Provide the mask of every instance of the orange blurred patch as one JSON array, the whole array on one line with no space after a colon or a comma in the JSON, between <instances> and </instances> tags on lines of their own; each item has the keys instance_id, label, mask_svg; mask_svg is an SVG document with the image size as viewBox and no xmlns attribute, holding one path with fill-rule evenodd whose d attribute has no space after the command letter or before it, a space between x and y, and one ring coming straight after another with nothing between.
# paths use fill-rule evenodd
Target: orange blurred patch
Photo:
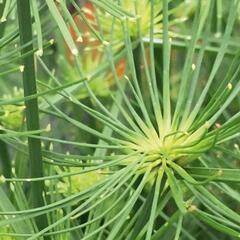
<instances>
[{"instance_id":1,"label":"orange blurred patch","mask_svg":"<svg viewBox=\"0 0 240 240\"><path fill-rule=\"evenodd\" d=\"M72 26L69 27L69 31L78 48L80 54L88 48L92 55L93 60L102 53L100 51L97 47L101 45L98 39L92 37L90 32L89 29L84 22L85 21L82 21L80 16L77 15L73 17L73 18L77 26L82 34L82 40L81 42L77 41L79 36L77 36L77 34L74 30ZM88 2L86 2L82 8L84 12L86 17L91 23L95 23L95 17L94 15L95 9L92 3ZM116 65L116 69L117 73L120 78L124 75L126 67L126 63L125 59L121 59ZM72 64L74 60L74 57L66 43L65 45L66 52L67 58L69 63ZM96 29L97 30L97 26L94 26Z\"/></svg>"}]
</instances>

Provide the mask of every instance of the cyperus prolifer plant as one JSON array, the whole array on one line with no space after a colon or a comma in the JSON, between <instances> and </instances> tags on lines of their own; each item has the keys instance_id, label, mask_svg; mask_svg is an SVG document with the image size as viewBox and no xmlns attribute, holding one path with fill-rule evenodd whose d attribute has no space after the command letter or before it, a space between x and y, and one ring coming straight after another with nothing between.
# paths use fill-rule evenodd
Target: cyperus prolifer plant
<instances>
[{"instance_id":1,"label":"cyperus prolifer plant","mask_svg":"<svg viewBox=\"0 0 240 240\"><path fill-rule=\"evenodd\" d=\"M239 1L233 0L221 16L221 25L215 13L221 13L223 0L198 1L187 21L175 27L175 18L179 18L179 10L183 3L176 1L145 1L141 6L137 5L141 1L126 1L92 0L94 19L85 17L87 10L78 5L76 1L56 1L47 0L39 5L32 3L32 14L37 35L30 40L36 47L18 56L19 50L24 49L24 43L14 51L17 61L34 55L38 89L37 93L25 94L25 98L1 99L0 105L15 104L39 97L40 102L38 110L42 126L50 122L51 128L32 129L17 131L7 126L1 129L1 139L11 150L13 156L11 176L1 176L0 181L3 185L0 189L0 238L10 237L22 239L92 239L123 240L196 239L229 239L240 238L239 194L237 187L240 181L238 140L240 128L239 99L240 84L239 77L239 63L240 59L238 37L235 32ZM77 15L92 36L99 41L98 50L102 51L102 56L91 71L84 71L84 53L79 57L81 45L89 43L74 40L69 27L74 27L75 34L84 35L68 9L70 3L75 10L73 14ZM66 57L66 64L70 64L79 78L65 80L66 71L46 57L52 54L59 54L59 49L48 49L54 44L49 33L58 28L59 33L56 39L63 37L64 41L63 48L68 47L72 55L71 64ZM32 147L25 142L26 138L42 140L41 153L43 157L43 176L28 175L29 150L33 151ZM27 199L34 183L44 183L42 194L43 203L36 207ZM94 80L99 80L99 76L106 76L111 79L108 94L101 95L93 87ZM11 34L0 40L0 46L18 42L17 36L9 30ZM53 19L50 32L40 21L38 14L48 22ZM123 58L125 62L125 74L118 74L118 64ZM5 62L11 62L6 46L4 56ZM41 215L48 223L41 226L38 220ZM83 98L78 95L82 92L86 93ZM216 29L222 33L216 36ZM116 49L116 41L120 43ZM25 32L20 29L21 35Z\"/></svg>"}]
</instances>

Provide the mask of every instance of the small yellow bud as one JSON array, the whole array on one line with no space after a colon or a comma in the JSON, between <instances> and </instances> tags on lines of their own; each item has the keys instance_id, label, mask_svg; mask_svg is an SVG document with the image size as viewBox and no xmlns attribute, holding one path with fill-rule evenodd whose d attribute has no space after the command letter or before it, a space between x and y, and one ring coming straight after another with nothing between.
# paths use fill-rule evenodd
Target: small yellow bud
<instances>
[{"instance_id":1,"label":"small yellow bud","mask_svg":"<svg viewBox=\"0 0 240 240\"><path fill-rule=\"evenodd\" d=\"M50 151L54 150L53 149L53 145L54 144L50 143L49 148Z\"/></svg>"},{"instance_id":2,"label":"small yellow bud","mask_svg":"<svg viewBox=\"0 0 240 240\"><path fill-rule=\"evenodd\" d=\"M49 42L51 45L54 43L54 39L50 39Z\"/></svg>"},{"instance_id":3,"label":"small yellow bud","mask_svg":"<svg viewBox=\"0 0 240 240\"><path fill-rule=\"evenodd\" d=\"M89 8L83 7L82 10L84 12L87 14L93 15L91 14L93 14L91 10Z\"/></svg>"},{"instance_id":4,"label":"small yellow bud","mask_svg":"<svg viewBox=\"0 0 240 240\"><path fill-rule=\"evenodd\" d=\"M239 150L239 145L235 143L234 146L235 149Z\"/></svg>"},{"instance_id":5,"label":"small yellow bud","mask_svg":"<svg viewBox=\"0 0 240 240\"><path fill-rule=\"evenodd\" d=\"M2 184L6 182L6 178L2 175L0 177L0 184Z\"/></svg>"},{"instance_id":6,"label":"small yellow bud","mask_svg":"<svg viewBox=\"0 0 240 240\"><path fill-rule=\"evenodd\" d=\"M222 34L221 32L217 32L213 35L217 38L220 38Z\"/></svg>"},{"instance_id":7,"label":"small yellow bud","mask_svg":"<svg viewBox=\"0 0 240 240\"><path fill-rule=\"evenodd\" d=\"M24 72L25 65L24 67L24 65L20 65L19 68L20 72Z\"/></svg>"},{"instance_id":8,"label":"small yellow bud","mask_svg":"<svg viewBox=\"0 0 240 240\"><path fill-rule=\"evenodd\" d=\"M184 22L188 20L188 17L183 17L179 19L180 22Z\"/></svg>"},{"instance_id":9,"label":"small yellow bud","mask_svg":"<svg viewBox=\"0 0 240 240\"><path fill-rule=\"evenodd\" d=\"M2 21L2 23L6 21L7 19L4 17L3 16L0 20L1 23Z\"/></svg>"},{"instance_id":10,"label":"small yellow bud","mask_svg":"<svg viewBox=\"0 0 240 240\"><path fill-rule=\"evenodd\" d=\"M49 123L46 128L46 131L49 132L51 131L51 124Z\"/></svg>"},{"instance_id":11,"label":"small yellow bud","mask_svg":"<svg viewBox=\"0 0 240 240\"><path fill-rule=\"evenodd\" d=\"M221 169L217 172L217 176L222 176L223 174L223 170Z\"/></svg>"},{"instance_id":12,"label":"small yellow bud","mask_svg":"<svg viewBox=\"0 0 240 240\"><path fill-rule=\"evenodd\" d=\"M103 43L104 46L109 46L109 42L104 40Z\"/></svg>"},{"instance_id":13,"label":"small yellow bud","mask_svg":"<svg viewBox=\"0 0 240 240\"><path fill-rule=\"evenodd\" d=\"M43 54L43 49L39 49L36 51L36 55L41 57Z\"/></svg>"},{"instance_id":14,"label":"small yellow bud","mask_svg":"<svg viewBox=\"0 0 240 240\"><path fill-rule=\"evenodd\" d=\"M191 205L188 209L189 212L193 212L197 210L197 206L195 205Z\"/></svg>"},{"instance_id":15,"label":"small yellow bud","mask_svg":"<svg viewBox=\"0 0 240 240\"><path fill-rule=\"evenodd\" d=\"M71 49L72 54L76 56L78 55L78 51L75 47L74 49Z\"/></svg>"},{"instance_id":16,"label":"small yellow bud","mask_svg":"<svg viewBox=\"0 0 240 240\"><path fill-rule=\"evenodd\" d=\"M75 41L79 42L83 42L83 40L82 36L78 36L77 40Z\"/></svg>"},{"instance_id":17,"label":"small yellow bud","mask_svg":"<svg viewBox=\"0 0 240 240\"><path fill-rule=\"evenodd\" d=\"M232 84L230 83L228 83L227 87L230 91L232 88Z\"/></svg>"}]
</instances>

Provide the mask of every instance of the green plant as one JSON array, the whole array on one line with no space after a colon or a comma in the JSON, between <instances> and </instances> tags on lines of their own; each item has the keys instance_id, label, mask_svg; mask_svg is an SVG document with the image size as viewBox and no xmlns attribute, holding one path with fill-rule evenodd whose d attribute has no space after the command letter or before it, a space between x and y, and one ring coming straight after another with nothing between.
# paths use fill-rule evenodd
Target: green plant
<instances>
[{"instance_id":1,"label":"green plant","mask_svg":"<svg viewBox=\"0 0 240 240\"><path fill-rule=\"evenodd\" d=\"M90 0L83 6L72 0L47 1L26 0L0 2L0 11L3 15L2 20L8 19L5 26L0 25L3 34L0 43L2 51L0 66L3 70L0 79L3 84L3 94L11 93L15 85L20 86L19 81L23 73L24 96L1 97L0 104L4 114L9 107L20 110L9 112L10 120L15 118L16 124L10 124L1 116L0 146L5 150L0 152L3 173L0 178L0 239L87 239L128 240L191 239L240 239L239 188L240 177L239 162L240 157L239 142L240 122L239 37L237 32L239 0L228 1L227 9L223 9L224 0L199 1L130 1ZM119 72L118 65L123 61L125 70ZM15 29L16 20L10 16L16 15L20 27ZM20 121L23 113L27 121ZM12 47L20 40L20 46ZM32 27L36 35L30 32Z\"/></svg>"}]
</instances>

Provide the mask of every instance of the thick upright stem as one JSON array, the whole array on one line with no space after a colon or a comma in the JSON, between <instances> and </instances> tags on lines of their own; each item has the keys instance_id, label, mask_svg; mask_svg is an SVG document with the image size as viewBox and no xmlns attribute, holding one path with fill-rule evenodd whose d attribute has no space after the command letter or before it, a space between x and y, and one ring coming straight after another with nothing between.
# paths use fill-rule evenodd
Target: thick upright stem
<instances>
[{"instance_id":1,"label":"thick upright stem","mask_svg":"<svg viewBox=\"0 0 240 240\"><path fill-rule=\"evenodd\" d=\"M21 46L26 46L21 51L21 56L33 50L32 39L32 22L31 17L30 4L29 0L17 0L18 19L19 23L19 28L20 40ZM42 159L41 144L40 140L29 137L28 140L29 155L30 177L34 178L43 176L43 168ZM24 95L27 96L32 95L37 93L36 83L34 62L34 58L33 54L29 54L23 58L24 71L23 72L23 79ZM35 130L39 129L39 116L38 103L36 98L34 99L25 101L26 111L26 122L28 131ZM30 204L34 207L44 206L43 195L43 182L30 182ZM46 224L45 217L38 217L36 220L39 228L43 228Z\"/></svg>"},{"instance_id":2,"label":"thick upright stem","mask_svg":"<svg viewBox=\"0 0 240 240\"><path fill-rule=\"evenodd\" d=\"M4 176L5 177L9 177L7 178L11 177L11 164L9 156L7 144L4 141L0 140L0 160L2 164L2 169L3 167L2 173Z\"/></svg>"},{"instance_id":3,"label":"thick upright stem","mask_svg":"<svg viewBox=\"0 0 240 240\"><path fill-rule=\"evenodd\" d=\"M5 23L7 22L2 22L1 20L0 25L0 40L3 36L4 30L6 24ZM6 0L2 0L4 1L0 2L0 18L2 16L6 2Z\"/></svg>"}]
</instances>

